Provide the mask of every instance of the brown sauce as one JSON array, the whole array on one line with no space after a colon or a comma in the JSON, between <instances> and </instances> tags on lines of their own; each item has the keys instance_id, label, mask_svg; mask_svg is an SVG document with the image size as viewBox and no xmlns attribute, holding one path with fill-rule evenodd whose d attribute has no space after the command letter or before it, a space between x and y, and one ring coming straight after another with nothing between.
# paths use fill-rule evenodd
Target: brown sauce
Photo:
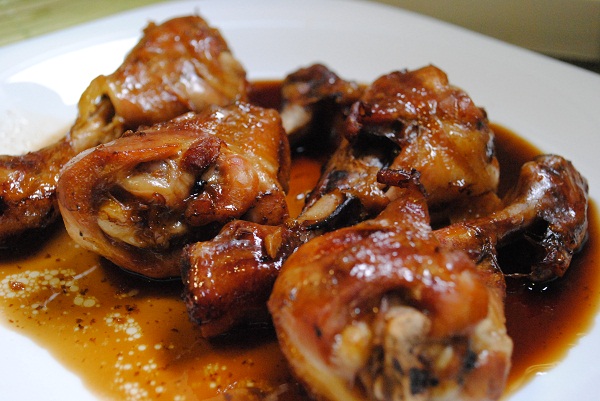
<instances>
[{"instance_id":1,"label":"brown sauce","mask_svg":"<svg viewBox=\"0 0 600 401\"><path fill-rule=\"evenodd\" d=\"M271 388L282 394L279 399L297 400L306 398L291 376L271 328L259 327L231 335L217 341L208 341L201 338L197 327L188 320L186 309L180 299L181 285L175 282L152 282L127 275L94 254L80 248L71 241L61 224L48 237L15 256L5 251L0 256L0 320L6 327L30 338L45 348L66 367L80 376L87 387L101 398L128 400L163 399L183 401L207 399L234 388ZM516 344L507 392L513 391L538 373L558 363L579 336L589 330L600 303L600 269L595 268L600 246L596 211L591 209L590 240L577 257L565 278L544 289L531 290L519 283L510 283L506 304L508 329ZM539 151L500 126L494 126L505 187L514 181L520 165ZM321 163L311 157L297 156L294 161L288 200L292 215L299 212L306 192L316 183ZM255 102L273 107L278 104L277 85L258 85L253 97Z\"/></svg>"},{"instance_id":2,"label":"brown sauce","mask_svg":"<svg viewBox=\"0 0 600 401\"><path fill-rule=\"evenodd\" d=\"M508 332L514 343L512 363L507 392L514 391L538 374L553 368L591 327L600 305L600 270L597 265L600 254L599 220L596 205L592 200L589 211L589 238L582 250L573 258L570 268L562 279L541 288L531 288L527 284L517 280L507 280L507 295L505 308ZM496 136L497 155L501 166L501 176L500 192L505 191L515 182L522 164L536 155L541 154L539 150L517 135L498 125L492 125ZM503 259L508 264L521 256L517 247L512 253L510 248Z\"/></svg>"}]
</instances>

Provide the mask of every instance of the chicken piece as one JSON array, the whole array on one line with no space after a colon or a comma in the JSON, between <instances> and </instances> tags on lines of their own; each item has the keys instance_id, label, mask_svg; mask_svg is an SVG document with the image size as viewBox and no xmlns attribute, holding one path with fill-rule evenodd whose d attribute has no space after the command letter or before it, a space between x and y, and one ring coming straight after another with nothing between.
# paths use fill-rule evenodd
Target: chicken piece
<instances>
[{"instance_id":1,"label":"chicken piece","mask_svg":"<svg viewBox=\"0 0 600 401\"><path fill-rule=\"evenodd\" d=\"M441 247L431 231L425 198L416 186L408 184L378 217L316 237L299 248L283 265L268 303L281 347L295 374L319 400L495 400L502 394L510 363L512 343L506 333L503 310L503 291L490 276L498 273L478 268L465 252Z\"/></svg>"},{"instance_id":2,"label":"chicken piece","mask_svg":"<svg viewBox=\"0 0 600 401\"><path fill-rule=\"evenodd\" d=\"M245 72L232 55L223 37L198 16L191 16L172 19L160 25L151 24L145 29L143 37L113 74L95 78L82 95L78 104L78 116L69 133L57 143L38 151L19 156L0 156L0 246L17 245L22 235L41 230L54 222L59 215L55 191L60 169L69 159L84 150L119 137L125 130L169 120L187 111L199 111L211 104L226 105L247 98L247 84Z\"/></svg>"},{"instance_id":3,"label":"chicken piece","mask_svg":"<svg viewBox=\"0 0 600 401\"><path fill-rule=\"evenodd\" d=\"M84 247L100 254L123 268L151 278L165 278L180 275L180 257L186 243L212 238L226 222L240 218L267 225L282 224L288 217L285 195L289 175L290 157L287 139L277 112L242 103L224 107L212 106L197 114L191 112L168 122L127 134L116 140L81 153L65 166L58 182L58 199L61 212L70 236Z\"/></svg>"},{"instance_id":4,"label":"chicken piece","mask_svg":"<svg viewBox=\"0 0 600 401\"><path fill-rule=\"evenodd\" d=\"M282 84L281 92L282 98L281 113L283 124L293 144L305 136L317 135L320 139L327 138L335 143L342 134L337 132L336 127L341 124L351 105L360 98L363 88L354 82L343 80L335 73L322 64L316 64L300 69L286 76Z\"/></svg>"},{"instance_id":5,"label":"chicken piece","mask_svg":"<svg viewBox=\"0 0 600 401\"><path fill-rule=\"evenodd\" d=\"M497 191L499 168L494 149L494 134L488 126L487 114L476 105L464 91L449 84L446 74L435 66L428 66L412 71L393 72L377 79L366 91L359 102L355 103L348 119L348 135L372 134L388 138L401 149L389 169L409 171L415 168L420 174L422 183L427 192L430 207L437 207L463 198ZM393 189L390 197L394 198Z\"/></svg>"},{"instance_id":6,"label":"chicken piece","mask_svg":"<svg viewBox=\"0 0 600 401\"><path fill-rule=\"evenodd\" d=\"M302 124L290 123L286 125L318 126L316 115L323 109L330 114L332 109L323 104L324 100L333 100L338 107L332 110L345 122L326 126L340 137L339 144L330 159L319 183L309 197L300 220L307 225L321 224L341 214L355 216L347 224L375 216L395 197L393 189L376 179L378 171L383 167L409 172L414 169L419 172L428 197L429 208L440 208L478 196L494 194L498 186L499 168L494 149L493 132L489 129L486 113L476 106L465 92L449 84L447 76L436 67L428 66L414 71L394 72L380 77L364 90L341 79L322 65L315 65L291 74L287 77L282 90L284 102L282 115L303 115Z\"/></svg>"},{"instance_id":7,"label":"chicken piece","mask_svg":"<svg viewBox=\"0 0 600 401\"><path fill-rule=\"evenodd\" d=\"M467 251L474 260L487 259L497 249L519 237L525 237L537 252L537 259L531 267L530 272L509 274L515 277L525 277L533 282L542 283L562 277L568 269L573 256L583 245L587 237L588 227L588 187L587 182L568 160L556 155L542 155L523 165L517 185L504 197L502 209L485 216L456 223L435 232L441 243Z\"/></svg>"},{"instance_id":8,"label":"chicken piece","mask_svg":"<svg viewBox=\"0 0 600 401\"><path fill-rule=\"evenodd\" d=\"M93 105L93 100L101 96L109 99L117 116L125 116L127 129L167 121L188 111L200 111L210 105L224 106L239 101L246 101L249 87L244 69L231 53L227 43L218 30L209 26L207 22L198 16L186 16L169 20L160 25L150 24L144 31L144 36L126 58L122 65L111 75L97 77L90 86L91 93L86 92L83 96L89 96L91 101L85 102L86 106Z\"/></svg>"},{"instance_id":9,"label":"chicken piece","mask_svg":"<svg viewBox=\"0 0 600 401\"><path fill-rule=\"evenodd\" d=\"M305 225L319 226L326 222L333 229L340 226L340 221L346 220L346 225L377 215L396 195L394 186L377 179L377 172L383 168L408 172L416 169L420 174L422 183L428 195L427 201L431 210L448 212L450 205L479 197L488 199L494 196L498 186L499 168L494 149L493 132L489 129L486 113L476 106L465 92L450 85L445 74L435 67L430 66L409 72L395 72L382 76L366 89L360 100L354 103L341 132L344 137L326 165L323 175L308 199L303 212L298 219ZM335 218L337 226L329 224ZM438 219L448 217L440 213Z\"/></svg>"},{"instance_id":10,"label":"chicken piece","mask_svg":"<svg viewBox=\"0 0 600 401\"><path fill-rule=\"evenodd\" d=\"M190 319L199 325L202 335L207 338L218 336L242 325L263 323L271 321L266 306L273 285L283 261L292 253L299 243L299 239L295 233L284 226L269 226L241 220L236 220L227 224L213 240L196 242L186 247L183 260L182 276L184 285L183 297Z\"/></svg>"}]
</instances>

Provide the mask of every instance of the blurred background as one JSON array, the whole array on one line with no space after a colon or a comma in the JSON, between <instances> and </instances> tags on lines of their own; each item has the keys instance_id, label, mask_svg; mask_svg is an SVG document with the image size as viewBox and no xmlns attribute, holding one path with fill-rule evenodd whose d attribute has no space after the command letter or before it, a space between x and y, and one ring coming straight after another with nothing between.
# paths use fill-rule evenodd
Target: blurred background
<instances>
[{"instance_id":1,"label":"blurred background","mask_svg":"<svg viewBox=\"0 0 600 401\"><path fill-rule=\"evenodd\" d=\"M600 73L600 0L368 0L395 6L426 15L538 52L566 61L587 69ZM165 0L129 0L107 1L71 0L0 0L0 46L64 28L126 10Z\"/></svg>"},{"instance_id":2,"label":"blurred background","mask_svg":"<svg viewBox=\"0 0 600 401\"><path fill-rule=\"evenodd\" d=\"M600 73L600 0L379 0L382 2L434 17L507 42L582 66Z\"/></svg>"}]
</instances>

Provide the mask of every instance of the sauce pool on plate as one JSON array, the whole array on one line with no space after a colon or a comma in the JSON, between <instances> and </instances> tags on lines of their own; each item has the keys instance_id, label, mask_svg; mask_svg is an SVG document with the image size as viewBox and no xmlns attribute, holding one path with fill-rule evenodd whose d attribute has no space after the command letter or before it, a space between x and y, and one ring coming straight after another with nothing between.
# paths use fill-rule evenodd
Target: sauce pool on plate
<instances>
[{"instance_id":1,"label":"sauce pool on plate","mask_svg":"<svg viewBox=\"0 0 600 401\"><path fill-rule=\"evenodd\" d=\"M304 392L291 375L280 351L272 328L265 326L249 328L210 342L201 337L198 328L189 321L181 296L182 287L180 282L155 282L127 274L94 254L79 247L68 236L60 223L45 237L14 254L5 250L0 256L0 320L5 327L30 338L48 350L58 361L81 377L86 386L100 398L131 400L167 399L176 401L210 399L228 391L252 391L257 389L278 394L280 400L305 400ZM599 249L596 211L591 207L590 237L583 251L575 257L566 277L546 287L533 289L519 281L509 281L506 308L508 330L515 343L512 368L507 392L514 391L536 374L558 363L581 334L589 329L600 303L600 270L595 267ZM539 152L517 136L494 124L502 178L501 189L510 186L517 176L520 165ZM317 181L322 161L307 155L295 155L293 164L288 202L292 215L298 214L307 193ZM255 83L252 97L255 103L271 107L279 105L278 82ZM517 249L509 249L501 254L502 263L512 263L522 256Z\"/></svg>"}]
</instances>

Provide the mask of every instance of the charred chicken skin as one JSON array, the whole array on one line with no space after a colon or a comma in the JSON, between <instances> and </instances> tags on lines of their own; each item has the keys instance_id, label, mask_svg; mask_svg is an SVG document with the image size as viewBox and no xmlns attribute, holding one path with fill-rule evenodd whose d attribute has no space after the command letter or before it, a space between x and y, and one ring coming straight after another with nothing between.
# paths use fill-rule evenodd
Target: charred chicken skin
<instances>
[{"instance_id":1,"label":"charred chicken skin","mask_svg":"<svg viewBox=\"0 0 600 401\"><path fill-rule=\"evenodd\" d=\"M151 24L145 29L143 37L127 56L120 67L112 75L98 77L91 82L78 103L78 116L69 133L57 143L38 151L19 156L0 156L0 246L10 246L15 244L21 235L46 227L56 220L58 213L55 190L61 167L71 158L86 149L119 137L126 130L169 120L187 111L199 111L212 104L223 105L246 99L248 86L244 70L231 53L224 39L216 29L212 28L199 16L174 18L159 25Z\"/></svg>"},{"instance_id":2,"label":"charred chicken skin","mask_svg":"<svg viewBox=\"0 0 600 401\"><path fill-rule=\"evenodd\" d=\"M285 195L289 173L290 157L287 139L277 112L244 103L237 103L226 107L211 106L198 114L190 112L169 122L125 134L121 138L81 153L65 166L58 182L58 201L67 230L75 241L128 270L153 278L180 276L180 259L184 244L212 238L224 224L234 219L245 219L265 225L281 225L288 217Z\"/></svg>"},{"instance_id":3,"label":"charred chicken skin","mask_svg":"<svg viewBox=\"0 0 600 401\"><path fill-rule=\"evenodd\" d=\"M443 247L431 231L425 198L416 185L398 190L398 197L376 218L317 237L298 248L283 265L268 303L281 347L296 375L319 400L495 400L501 395L510 364L512 343L506 333L503 309L504 286L498 271L478 268L465 252Z\"/></svg>"}]
</instances>

